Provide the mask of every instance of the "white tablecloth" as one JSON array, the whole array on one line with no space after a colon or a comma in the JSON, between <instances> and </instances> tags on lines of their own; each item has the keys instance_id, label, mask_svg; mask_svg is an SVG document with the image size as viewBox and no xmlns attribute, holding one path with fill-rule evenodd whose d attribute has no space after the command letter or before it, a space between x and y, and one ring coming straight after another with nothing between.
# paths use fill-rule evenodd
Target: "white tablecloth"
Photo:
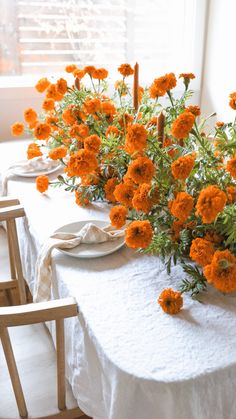
<instances>
[{"instance_id":1,"label":"white tablecloth","mask_svg":"<svg viewBox=\"0 0 236 419\"><path fill-rule=\"evenodd\" d=\"M176 316L170 316L164 313L155 301L162 289L169 286L176 288L184 275L180 267L174 267L170 278L157 257L144 256L124 247L117 252L104 258L88 260L70 258L57 251L53 252L53 292L55 297L75 296L79 307L80 317L66 320L67 374L75 396L82 410L95 419L236 419L236 299L232 296L224 296L211 288L207 294L202 297L203 305L185 296L183 310ZM9 192L18 196L25 207L27 218L18 225L25 272L31 288L34 282L34 270L37 254L47 236L61 225L79 220L91 219L108 219L108 205L104 203L93 204L89 209L81 209L74 202L74 196L61 190L50 189L47 194L40 195L35 189L34 180L13 177L9 182ZM0 145L1 160L6 153L7 145Z\"/></svg>"}]
</instances>

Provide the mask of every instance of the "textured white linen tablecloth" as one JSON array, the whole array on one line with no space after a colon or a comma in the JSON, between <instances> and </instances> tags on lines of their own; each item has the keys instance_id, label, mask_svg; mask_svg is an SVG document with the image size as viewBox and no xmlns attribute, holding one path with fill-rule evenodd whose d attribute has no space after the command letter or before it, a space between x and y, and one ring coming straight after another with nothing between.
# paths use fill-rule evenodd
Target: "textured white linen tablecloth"
<instances>
[{"instance_id":1,"label":"textured white linen tablecloth","mask_svg":"<svg viewBox=\"0 0 236 419\"><path fill-rule=\"evenodd\" d=\"M156 303L157 298L162 289L169 286L176 288L183 275L181 267L173 267L171 278L167 274L165 268L157 257L144 256L124 247L117 252L104 258L86 260L70 258L57 251L53 252L53 297L73 295L79 304L79 317L66 320L66 341L67 375L78 403L84 412L96 419L236 419L236 299L232 296L225 296L210 288L208 294L202 297L203 305L185 296L183 310L177 316L167 316ZM93 219L108 219L108 205L104 203L93 204L89 209L79 208L74 202L74 196L61 190L50 189L47 194L40 195L35 189L34 180L14 177L9 182L9 193L17 195L26 209L27 218L18 223L20 242L25 274L32 290L34 282L34 270L37 254L45 239L56 229L64 224L80 220ZM2 159L4 147L0 146L0 154Z\"/></svg>"}]
</instances>

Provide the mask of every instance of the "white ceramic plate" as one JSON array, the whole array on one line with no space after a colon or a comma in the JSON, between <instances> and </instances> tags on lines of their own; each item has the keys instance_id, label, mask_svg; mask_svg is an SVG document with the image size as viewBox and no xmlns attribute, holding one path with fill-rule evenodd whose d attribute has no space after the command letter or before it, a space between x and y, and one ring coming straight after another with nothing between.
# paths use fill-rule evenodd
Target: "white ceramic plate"
<instances>
[{"instance_id":1,"label":"white ceramic plate","mask_svg":"<svg viewBox=\"0 0 236 419\"><path fill-rule=\"evenodd\" d=\"M96 258L105 256L110 254L118 250L124 245L125 241L124 236L115 240L97 244L81 244L75 248L69 249L57 249L67 255L77 258ZM98 220L84 220L86 221L81 221L65 225L56 230L55 232L61 232L74 233L80 231L84 226L86 224L90 222L101 228L107 226L109 222Z\"/></svg>"},{"instance_id":2,"label":"white ceramic plate","mask_svg":"<svg viewBox=\"0 0 236 419\"><path fill-rule=\"evenodd\" d=\"M58 165L58 162L55 166L48 169L37 170L29 172L25 172L24 173L23 168L19 167L12 168L11 170L14 175L22 177L35 177L43 175L47 175L52 173L58 170L61 166L60 162ZM18 163L22 163L26 161L23 160Z\"/></svg>"}]
</instances>

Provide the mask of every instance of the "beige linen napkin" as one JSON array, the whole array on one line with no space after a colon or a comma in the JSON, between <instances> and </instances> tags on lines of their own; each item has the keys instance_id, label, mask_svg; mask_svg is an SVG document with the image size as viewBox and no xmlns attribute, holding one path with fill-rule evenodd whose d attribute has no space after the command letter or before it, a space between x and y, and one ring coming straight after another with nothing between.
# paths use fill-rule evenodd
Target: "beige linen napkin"
<instances>
[{"instance_id":1,"label":"beige linen napkin","mask_svg":"<svg viewBox=\"0 0 236 419\"><path fill-rule=\"evenodd\" d=\"M52 277L51 262L51 256L53 249L68 249L76 247L81 243L87 244L100 243L108 241L112 241L124 236L124 230L115 230L110 225L103 228L98 227L92 223L88 223L76 234L60 232L54 233L46 242L42 248L36 263L36 281L34 291L34 302L47 301L50 299L51 291L51 281Z\"/></svg>"},{"instance_id":2,"label":"beige linen napkin","mask_svg":"<svg viewBox=\"0 0 236 419\"><path fill-rule=\"evenodd\" d=\"M18 169L19 172L26 173L32 173L36 171L42 171L42 175L44 170L48 170L52 169L58 165L58 162L57 162L53 160L46 159L43 156L33 157L32 159L19 162L17 162L9 167L6 171L6 172L2 174L2 196L6 196L7 194L7 188L8 180L11 176L13 174L12 169Z\"/></svg>"}]
</instances>

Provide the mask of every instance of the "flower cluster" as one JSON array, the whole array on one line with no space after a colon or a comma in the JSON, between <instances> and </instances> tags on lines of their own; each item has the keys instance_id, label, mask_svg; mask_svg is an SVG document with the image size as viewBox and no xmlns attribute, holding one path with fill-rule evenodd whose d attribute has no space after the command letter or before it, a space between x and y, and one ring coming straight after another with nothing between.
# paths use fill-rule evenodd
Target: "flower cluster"
<instances>
[{"instance_id":1,"label":"flower cluster","mask_svg":"<svg viewBox=\"0 0 236 419\"><path fill-rule=\"evenodd\" d=\"M36 181L37 189L43 194L50 185L61 186L75 194L75 202L80 206L89 205L91 201L106 200L111 204L110 221L115 228L125 228L125 239L128 247L163 257L169 272L173 264L181 263L183 267L183 281L178 291L167 289L160 294L158 302L166 313L175 314L183 307L183 292L189 292L194 298L209 285L225 293L236 291L236 123L218 121L208 138L204 132L204 121L199 120L202 111L198 106L185 103L191 98L190 81L196 77L191 73L183 73L178 76L184 87L182 96L176 100L173 91L178 83L174 72L157 78L145 89L134 83L134 95L138 101L138 109L134 103L129 81L135 76L135 70L128 64L122 64L118 69L121 79L115 82L113 96L108 96L107 69L88 66L81 69L72 64L66 67L67 79L71 77L72 84L62 78L53 83L44 77L37 83L36 89L45 96L42 103L42 113L38 114L31 107L24 112L25 125L35 141L29 144L27 151L28 159L44 156L48 159L57 160L64 166L64 174L51 183L46 175L38 177ZM11 126L13 135L22 135L25 127L20 121ZM236 110L236 92L230 94L230 108ZM167 107L162 105L162 96L167 98Z\"/></svg>"}]
</instances>

